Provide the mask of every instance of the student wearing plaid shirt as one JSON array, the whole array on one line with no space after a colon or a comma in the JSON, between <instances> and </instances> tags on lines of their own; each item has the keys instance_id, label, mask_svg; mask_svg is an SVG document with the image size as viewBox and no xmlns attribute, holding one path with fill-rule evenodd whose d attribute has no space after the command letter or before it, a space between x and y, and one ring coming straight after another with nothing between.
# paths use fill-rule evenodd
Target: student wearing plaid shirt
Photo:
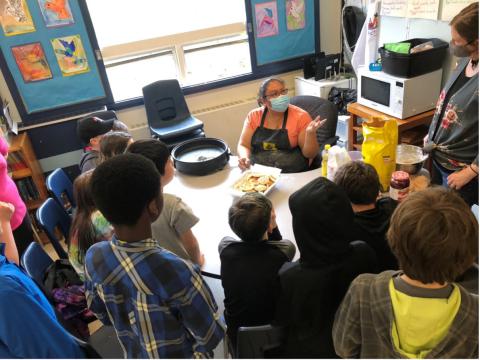
<instances>
[{"instance_id":1,"label":"student wearing plaid shirt","mask_svg":"<svg viewBox=\"0 0 480 360\"><path fill-rule=\"evenodd\" d=\"M114 227L115 235L111 242L101 242L94 245L88 250L85 258L86 294L89 307L104 324L113 324L124 351L125 358L177 358L208 357L224 335L224 329L217 313L217 307L209 288L204 282L197 267L162 248L151 237L151 223L160 215L163 205L159 174L152 162L142 156L134 154L123 154L107 160L96 168L91 179L92 195L98 208Z\"/></svg>"}]
</instances>

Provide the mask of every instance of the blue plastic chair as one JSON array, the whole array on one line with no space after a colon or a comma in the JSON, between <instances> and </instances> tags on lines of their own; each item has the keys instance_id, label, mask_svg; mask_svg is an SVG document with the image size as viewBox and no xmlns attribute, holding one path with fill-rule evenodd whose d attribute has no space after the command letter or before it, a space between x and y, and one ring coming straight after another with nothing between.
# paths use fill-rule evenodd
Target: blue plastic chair
<instances>
[{"instance_id":1,"label":"blue plastic chair","mask_svg":"<svg viewBox=\"0 0 480 360\"><path fill-rule=\"evenodd\" d=\"M48 198L38 209L36 213L39 224L44 230L53 246L59 257L67 259L68 255L61 245L60 242L55 233L55 228L58 227L66 240L68 239L71 223L71 218L54 199Z\"/></svg>"},{"instance_id":2,"label":"blue plastic chair","mask_svg":"<svg viewBox=\"0 0 480 360\"><path fill-rule=\"evenodd\" d=\"M29 276L37 282L37 284L42 285L44 280L44 276L46 269L54 262L50 257L38 243L32 241L23 254L21 258L21 264Z\"/></svg>"},{"instance_id":3,"label":"blue plastic chair","mask_svg":"<svg viewBox=\"0 0 480 360\"><path fill-rule=\"evenodd\" d=\"M90 336L88 343L71 334L74 340L84 352L86 358L123 358L124 354L113 327L109 326L103 326ZM45 292L43 288L44 276L47 269L54 262L38 243L32 242L21 257L21 265L29 276L38 284L41 289ZM66 330L70 332L64 321L62 320L62 316L54 309L59 321ZM51 300L50 296L46 294L47 298Z\"/></svg>"},{"instance_id":4,"label":"blue plastic chair","mask_svg":"<svg viewBox=\"0 0 480 360\"><path fill-rule=\"evenodd\" d=\"M174 79L156 81L146 86L142 89L149 127L152 135L169 145L173 145L186 140L194 138L205 137L203 130L203 122L191 115L178 80Z\"/></svg>"},{"instance_id":5,"label":"blue plastic chair","mask_svg":"<svg viewBox=\"0 0 480 360\"><path fill-rule=\"evenodd\" d=\"M65 199L61 196L66 193L67 199L70 203L72 207L76 207L75 200L73 194L73 186L72 182L62 168L58 168L49 175L46 180L46 186L48 190L63 208L65 208Z\"/></svg>"}]
</instances>

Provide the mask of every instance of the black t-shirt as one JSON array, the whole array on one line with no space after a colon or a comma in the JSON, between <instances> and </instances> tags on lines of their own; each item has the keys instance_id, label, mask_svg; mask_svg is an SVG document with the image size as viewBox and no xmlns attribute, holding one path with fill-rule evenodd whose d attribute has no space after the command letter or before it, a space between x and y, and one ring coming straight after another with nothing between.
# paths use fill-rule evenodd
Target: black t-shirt
<instances>
[{"instance_id":1,"label":"black t-shirt","mask_svg":"<svg viewBox=\"0 0 480 360\"><path fill-rule=\"evenodd\" d=\"M359 275L376 271L376 261L374 252L368 245L361 241L350 243L350 251L337 261L327 264L312 266L303 265L300 261L284 264L279 273L281 288L281 294L278 301L275 325L285 326L287 330L287 336L282 355L287 358L337 358L333 345L332 330L335 314L351 282Z\"/></svg>"},{"instance_id":2,"label":"black t-shirt","mask_svg":"<svg viewBox=\"0 0 480 360\"><path fill-rule=\"evenodd\" d=\"M273 320L279 289L278 272L281 267L289 258L278 248L264 241L250 243L236 240L220 251L222 285L224 289L225 318L227 325L227 334L235 347L237 329L241 326L255 326L269 324Z\"/></svg>"},{"instance_id":3,"label":"black t-shirt","mask_svg":"<svg viewBox=\"0 0 480 360\"><path fill-rule=\"evenodd\" d=\"M398 264L396 259L391 251L386 239L386 233L389 227L391 216L397 204L396 202L390 198L383 198L378 200L374 209L355 213L353 232L354 239L365 241L375 252L377 257L379 272L387 270L394 270L398 269Z\"/></svg>"}]
</instances>

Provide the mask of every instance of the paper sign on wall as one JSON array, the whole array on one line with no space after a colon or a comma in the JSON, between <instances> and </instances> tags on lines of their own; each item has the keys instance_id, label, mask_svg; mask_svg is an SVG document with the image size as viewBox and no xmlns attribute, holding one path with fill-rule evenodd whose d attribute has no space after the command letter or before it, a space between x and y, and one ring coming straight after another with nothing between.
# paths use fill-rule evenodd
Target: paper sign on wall
<instances>
[{"instance_id":1,"label":"paper sign on wall","mask_svg":"<svg viewBox=\"0 0 480 360\"><path fill-rule=\"evenodd\" d=\"M406 17L407 13L407 5L408 1L406 0L383 0L381 6L381 16L385 16Z\"/></svg>"},{"instance_id":2,"label":"paper sign on wall","mask_svg":"<svg viewBox=\"0 0 480 360\"><path fill-rule=\"evenodd\" d=\"M439 0L382 0L381 15L386 16L391 16L413 18L421 18L426 19L437 20L438 16L439 6Z\"/></svg>"},{"instance_id":3,"label":"paper sign on wall","mask_svg":"<svg viewBox=\"0 0 480 360\"><path fill-rule=\"evenodd\" d=\"M437 20L438 16L439 4L439 0L408 0L407 17L412 18L421 18L426 19Z\"/></svg>"},{"instance_id":4,"label":"paper sign on wall","mask_svg":"<svg viewBox=\"0 0 480 360\"><path fill-rule=\"evenodd\" d=\"M444 21L449 21L464 8L475 1L476 0L443 0L442 5L441 16L441 20Z\"/></svg>"}]
</instances>

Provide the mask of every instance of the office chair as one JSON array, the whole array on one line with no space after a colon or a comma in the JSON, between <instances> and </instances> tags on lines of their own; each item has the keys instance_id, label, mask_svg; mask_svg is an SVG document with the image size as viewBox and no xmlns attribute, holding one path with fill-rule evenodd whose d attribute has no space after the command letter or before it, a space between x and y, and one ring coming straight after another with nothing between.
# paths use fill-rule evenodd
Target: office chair
<instances>
[{"instance_id":1,"label":"office chair","mask_svg":"<svg viewBox=\"0 0 480 360\"><path fill-rule=\"evenodd\" d=\"M328 100L314 96L306 95L299 95L291 98L290 103L308 112L310 116L314 119L318 116L322 119L327 119L327 121L317 132L317 138L322 151L325 144L335 145L338 138L336 135L336 131L338 119L338 111L334 104Z\"/></svg>"},{"instance_id":2,"label":"office chair","mask_svg":"<svg viewBox=\"0 0 480 360\"><path fill-rule=\"evenodd\" d=\"M271 325L261 325L263 326L239 327L237 335L236 358L279 358L281 355L281 347L287 334L283 327L275 327Z\"/></svg>"},{"instance_id":3,"label":"office chair","mask_svg":"<svg viewBox=\"0 0 480 360\"><path fill-rule=\"evenodd\" d=\"M147 117L147 119L152 136L164 142L170 148L177 144L186 140L194 138L205 137L203 130L203 122L192 116L189 110L179 83L175 78L170 80L159 80L142 88Z\"/></svg>"},{"instance_id":4,"label":"office chair","mask_svg":"<svg viewBox=\"0 0 480 360\"><path fill-rule=\"evenodd\" d=\"M43 228L59 257L60 258L67 259L68 255L61 245L60 240L56 235L55 228L58 227L66 240L67 241L69 234L71 222L71 218L53 198L49 198L37 209L36 215L39 225Z\"/></svg>"},{"instance_id":5,"label":"office chair","mask_svg":"<svg viewBox=\"0 0 480 360\"><path fill-rule=\"evenodd\" d=\"M321 166L321 154L326 144L335 145L338 139L336 133L338 118L338 111L335 105L328 100L319 97L307 95L299 95L291 98L290 102L291 104L299 107L308 112L313 121L318 115L322 119L327 119L326 123L321 128L317 130L317 139L320 146L319 153L314 159L309 169L314 169Z\"/></svg>"},{"instance_id":6,"label":"office chair","mask_svg":"<svg viewBox=\"0 0 480 360\"><path fill-rule=\"evenodd\" d=\"M70 210L76 206L75 200L73 194L73 185L71 181L62 168L58 168L48 175L46 182L46 186L48 190L59 204L71 216Z\"/></svg>"}]
</instances>

